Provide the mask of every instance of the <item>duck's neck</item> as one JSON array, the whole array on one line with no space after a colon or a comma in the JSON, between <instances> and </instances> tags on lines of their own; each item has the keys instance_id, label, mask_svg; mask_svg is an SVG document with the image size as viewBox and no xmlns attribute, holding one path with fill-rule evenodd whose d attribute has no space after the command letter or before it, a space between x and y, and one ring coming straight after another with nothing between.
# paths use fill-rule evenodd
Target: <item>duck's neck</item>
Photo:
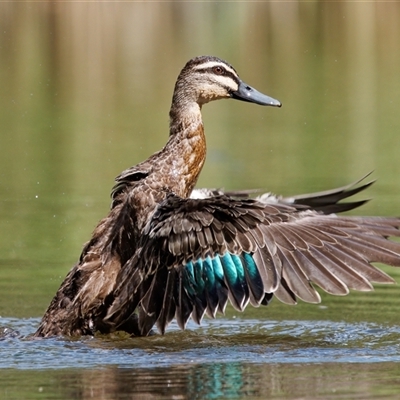
<instances>
[{"instance_id":1,"label":"duck's neck","mask_svg":"<svg viewBox=\"0 0 400 400\"><path fill-rule=\"evenodd\" d=\"M173 103L170 113L170 136L167 144L164 149L166 156L166 162L169 167L169 173L172 180L176 180L177 184L175 190L176 194L182 197L189 196L195 185L205 161L206 155L206 144L200 106L195 102L179 104Z\"/></svg>"}]
</instances>

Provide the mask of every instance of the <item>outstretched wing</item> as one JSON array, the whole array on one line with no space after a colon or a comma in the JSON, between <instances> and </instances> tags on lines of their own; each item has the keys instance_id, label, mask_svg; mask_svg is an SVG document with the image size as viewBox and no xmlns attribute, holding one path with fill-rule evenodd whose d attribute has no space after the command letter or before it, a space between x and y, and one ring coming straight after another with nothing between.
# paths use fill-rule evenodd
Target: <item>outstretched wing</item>
<instances>
[{"instance_id":1,"label":"outstretched wing","mask_svg":"<svg viewBox=\"0 0 400 400\"><path fill-rule=\"evenodd\" d=\"M243 310L249 302L254 306L268 303L273 294L284 303L295 304L297 297L307 302L318 303L320 298L312 283L316 284L329 293L336 295L346 295L350 289L361 290L372 290L371 282L390 283L394 280L370 263L379 262L400 267L400 243L388 240L392 236L400 236L400 218L359 217L339 217L335 215L326 215L317 211L283 203L269 204L250 199L238 199L221 195L203 199L182 199L172 195L159 206L145 232L139 250L122 270L107 319L118 327L139 306L139 331L146 336L155 323L162 333L175 315L180 327L184 328L190 316L199 324L205 312L213 318L217 311L224 311L228 298L236 309Z\"/></svg>"},{"instance_id":2,"label":"outstretched wing","mask_svg":"<svg viewBox=\"0 0 400 400\"><path fill-rule=\"evenodd\" d=\"M281 204L292 205L299 209L303 206L308 209L310 208L325 214L338 213L351 210L364 204L369 200L363 200L347 202L340 202L366 189L374 183L374 181L365 182L361 185L360 183L370 176L372 172L370 172L357 181L342 187L324 191L305 194L287 197L279 196L272 193L261 193L257 190L224 191L220 189L194 189L190 197L194 199L201 199L225 195L239 199L249 198L253 196L257 195L256 200L266 204Z\"/></svg>"}]
</instances>

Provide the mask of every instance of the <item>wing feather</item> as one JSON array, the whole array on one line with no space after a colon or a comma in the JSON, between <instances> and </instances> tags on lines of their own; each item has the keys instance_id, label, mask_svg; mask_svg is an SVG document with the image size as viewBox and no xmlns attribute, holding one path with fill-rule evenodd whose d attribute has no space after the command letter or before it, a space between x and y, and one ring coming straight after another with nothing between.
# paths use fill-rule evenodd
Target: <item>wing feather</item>
<instances>
[{"instance_id":1,"label":"wing feather","mask_svg":"<svg viewBox=\"0 0 400 400\"><path fill-rule=\"evenodd\" d=\"M318 293L312 285L310 279L304 272L301 267L293 256L293 252L291 252L286 249L280 249L280 258L282 261L282 276L285 280L289 288L295 295L301 299L306 302L313 303L318 303L321 301L320 297Z\"/></svg>"},{"instance_id":2,"label":"wing feather","mask_svg":"<svg viewBox=\"0 0 400 400\"><path fill-rule=\"evenodd\" d=\"M393 236L400 236L400 218L340 217L307 208L307 203L315 202L312 198L300 197L291 204L276 200L273 204L246 198L234 198L222 195L205 199L182 199L175 196L168 197L157 209L148 225L139 245L140 250L135 257L135 268L139 271L133 274L133 284L130 277L121 273L118 289L108 315L110 321L114 318L118 325L125 314L118 311L118 307L139 307L139 328L143 334L147 334L155 323L162 334L174 315L182 330L191 316L199 324L206 312L212 318L219 312L224 312L228 299L237 310L243 310L249 302L254 306L268 304L273 294L283 303L296 304L297 297L309 303L318 303L321 299L313 284L330 294L345 295L352 289L364 291L372 290L371 282L389 283L394 282L389 276L370 263L377 262L400 267L400 243L387 239ZM341 191L321 194L321 209L329 210L329 199L336 201L346 197L353 190L346 187Z\"/></svg>"}]
</instances>

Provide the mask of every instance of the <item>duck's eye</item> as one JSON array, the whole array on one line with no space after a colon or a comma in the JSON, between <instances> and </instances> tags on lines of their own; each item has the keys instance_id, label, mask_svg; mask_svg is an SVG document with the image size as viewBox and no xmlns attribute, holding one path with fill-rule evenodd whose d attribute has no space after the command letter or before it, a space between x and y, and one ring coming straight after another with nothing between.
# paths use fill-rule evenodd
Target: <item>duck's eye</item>
<instances>
[{"instance_id":1,"label":"duck's eye","mask_svg":"<svg viewBox=\"0 0 400 400\"><path fill-rule=\"evenodd\" d=\"M224 73L224 69L220 66L214 66L213 68L213 72L218 75L223 75Z\"/></svg>"}]
</instances>

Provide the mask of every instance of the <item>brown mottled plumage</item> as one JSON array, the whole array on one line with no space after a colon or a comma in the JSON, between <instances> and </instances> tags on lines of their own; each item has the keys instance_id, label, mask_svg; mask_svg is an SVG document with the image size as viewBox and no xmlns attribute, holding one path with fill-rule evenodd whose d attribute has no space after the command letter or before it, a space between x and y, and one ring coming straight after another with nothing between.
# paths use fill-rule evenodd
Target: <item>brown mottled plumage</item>
<instances>
[{"instance_id":1,"label":"brown mottled plumage","mask_svg":"<svg viewBox=\"0 0 400 400\"><path fill-rule=\"evenodd\" d=\"M179 75L174 92L170 114L170 137L165 147L145 161L125 171L116 178L111 211L97 226L90 241L85 245L79 261L68 274L52 301L39 326L35 336L69 335L73 336L124 330L134 335L147 335L155 324L162 334L174 316L182 330L191 316L199 324L205 313L214 318L217 311L224 312L228 299L236 309L243 310L249 302L254 306L266 305L273 296L288 304L295 304L297 298L315 304L321 299L311 283L334 295L345 295L351 290L372 290L371 282L392 283L392 279L370 263L379 262L400 267L400 244L387 239L392 236L400 236L400 218L356 217L339 217L335 214L363 205L363 201L339 203L372 184L356 184L329 191L286 198L265 194L252 199L249 192L225 193L218 190L193 190L205 160L206 146L200 107L210 101L225 98L233 98L263 105L280 106L279 102L258 92L241 81L233 67L216 57L204 56L190 60Z\"/></svg>"}]
</instances>

